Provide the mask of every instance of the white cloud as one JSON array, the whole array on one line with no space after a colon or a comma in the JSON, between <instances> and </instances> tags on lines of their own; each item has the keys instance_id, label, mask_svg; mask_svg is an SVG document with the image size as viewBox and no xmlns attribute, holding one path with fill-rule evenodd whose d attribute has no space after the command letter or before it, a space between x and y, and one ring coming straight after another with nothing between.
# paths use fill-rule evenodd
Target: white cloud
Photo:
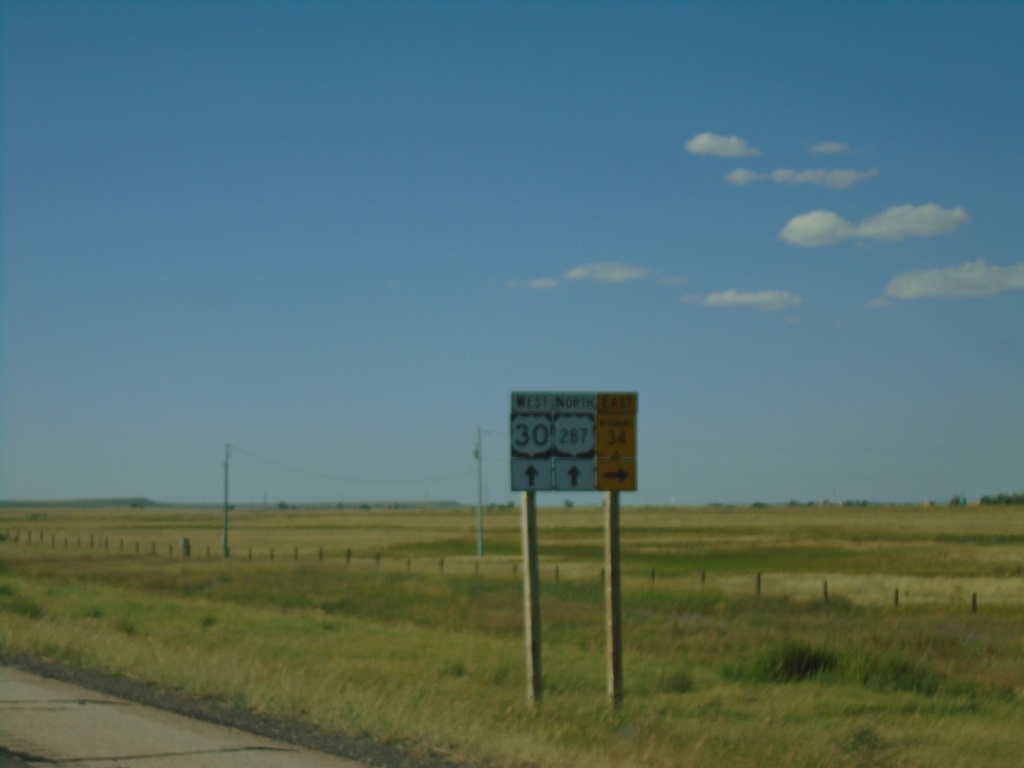
<instances>
[{"instance_id":1,"label":"white cloud","mask_svg":"<svg viewBox=\"0 0 1024 768\"><path fill-rule=\"evenodd\" d=\"M701 155L708 155L728 157L760 155L760 150L750 147L745 140L735 136L726 137L710 132L705 132L696 135L686 142L685 149L691 153Z\"/></svg>"},{"instance_id":2,"label":"white cloud","mask_svg":"<svg viewBox=\"0 0 1024 768\"><path fill-rule=\"evenodd\" d=\"M545 278L532 279L534 280L525 281L517 279L511 279L506 282L506 286L510 288L552 289L559 285L559 281L555 279Z\"/></svg>"},{"instance_id":3,"label":"white cloud","mask_svg":"<svg viewBox=\"0 0 1024 768\"><path fill-rule=\"evenodd\" d=\"M558 280L547 278L538 278L540 279L535 279L528 282L528 287L536 289L549 289L557 287L559 283Z\"/></svg>"},{"instance_id":4,"label":"white cloud","mask_svg":"<svg viewBox=\"0 0 1024 768\"><path fill-rule=\"evenodd\" d=\"M829 245L844 239L861 238L898 241L908 237L925 237L949 233L970 220L964 208L944 209L934 203L917 206L908 204L889 208L879 214L865 218L859 225L853 225L834 212L818 210L799 215L790 220L780 233L779 237L789 243L804 246L814 246Z\"/></svg>"},{"instance_id":5,"label":"white cloud","mask_svg":"<svg viewBox=\"0 0 1024 768\"><path fill-rule=\"evenodd\" d=\"M849 145L845 143L836 141L825 141L813 145L808 148L808 152L818 154L831 154L844 153L849 151Z\"/></svg>"},{"instance_id":6,"label":"white cloud","mask_svg":"<svg viewBox=\"0 0 1024 768\"><path fill-rule=\"evenodd\" d=\"M900 240L910 236L930 236L952 232L960 225L970 220L963 207L944 209L934 203L919 206L907 205L892 207L881 213L865 219L858 227L858 236L887 240Z\"/></svg>"},{"instance_id":7,"label":"white cloud","mask_svg":"<svg viewBox=\"0 0 1024 768\"><path fill-rule=\"evenodd\" d=\"M886 297L901 299L913 299L927 297L985 297L1012 290L1024 290L1024 263L1006 267L991 265L981 260L939 269L909 272L896 275L889 283L885 291Z\"/></svg>"},{"instance_id":8,"label":"white cloud","mask_svg":"<svg viewBox=\"0 0 1024 768\"><path fill-rule=\"evenodd\" d=\"M802 303L802 298L786 291L773 291L741 292L731 289L721 292L711 293L702 300L706 306L739 306L752 307L766 311L777 311ZM684 300L692 300L692 297L684 297Z\"/></svg>"},{"instance_id":9,"label":"white cloud","mask_svg":"<svg viewBox=\"0 0 1024 768\"><path fill-rule=\"evenodd\" d=\"M822 210L818 210L796 216L785 225L779 236L787 242L804 246L814 246L827 245L837 242L842 239L855 236L855 229L836 213Z\"/></svg>"},{"instance_id":10,"label":"white cloud","mask_svg":"<svg viewBox=\"0 0 1024 768\"><path fill-rule=\"evenodd\" d=\"M565 273L564 277L568 280L591 280L601 282L610 282L615 283L632 281L647 277L650 272L647 268L610 262L608 263L598 263L578 266Z\"/></svg>"},{"instance_id":11,"label":"white cloud","mask_svg":"<svg viewBox=\"0 0 1024 768\"><path fill-rule=\"evenodd\" d=\"M836 189L847 188L859 182L878 175L877 169L868 169L864 171L848 170L831 170L819 169L796 171L786 168L781 168L765 173L759 173L746 169L739 168L726 176L726 180L733 184L744 185L763 180L770 180L780 184L815 184L830 187Z\"/></svg>"},{"instance_id":12,"label":"white cloud","mask_svg":"<svg viewBox=\"0 0 1024 768\"><path fill-rule=\"evenodd\" d=\"M725 178L729 183L744 186L767 177L769 175L755 172L748 169L738 168L728 174Z\"/></svg>"},{"instance_id":13,"label":"white cloud","mask_svg":"<svg viewBox=\"0 0 1024 768\"><path fill-rule=\"evenodd\" d=\"M611 262L607 263L597 263L578 266L565 273L563 280L587 280L600 282L619 283L642 279L649 276L651 272L647 268ZM541 290L549 290L557 288L561 283L561 279L544 277L528 280L514 279L507 281L506 285L511 288L527 288ZM665 278L664 283L669 284L678 284L685 281L681 278Z\"/></svg>"}]
</instances>

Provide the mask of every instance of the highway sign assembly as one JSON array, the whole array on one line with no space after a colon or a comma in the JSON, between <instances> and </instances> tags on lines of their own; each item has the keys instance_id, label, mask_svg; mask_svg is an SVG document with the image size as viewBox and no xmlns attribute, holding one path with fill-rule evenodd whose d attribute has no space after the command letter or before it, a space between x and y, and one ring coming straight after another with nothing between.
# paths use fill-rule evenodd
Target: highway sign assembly
<instances>
[{"instance_id":1,"label":"highway sign assembly","mask_svg":"<svg viewBox=\"0 0 1024 768\"><path fill-rule=\"evenodd\" d=\"M559 490L565 491L614 490L637 490L636 393L536 392L513 392L511 398L510 440L511 456L511 489L515 491Z\"/></svg>"},{"instance_id":2,"label":"highway sign assembly","mask_svg":"<svg viewBox=\"0 0 1024 768\"><path fill-rule=\"evenodd\" d=\"M606 632L608 651L608 697L613 709L620 705L623 695L622 651L621 574L619 550L619 492L637 490L637 393L537 392L512 392L511 399L510 434L511 490L523 491L522 514L524 601L524 623L527 665L527 700L535 706L542 698L541 649L536 491L605 491L605 550Z\"/></svg>"}]
</instances>

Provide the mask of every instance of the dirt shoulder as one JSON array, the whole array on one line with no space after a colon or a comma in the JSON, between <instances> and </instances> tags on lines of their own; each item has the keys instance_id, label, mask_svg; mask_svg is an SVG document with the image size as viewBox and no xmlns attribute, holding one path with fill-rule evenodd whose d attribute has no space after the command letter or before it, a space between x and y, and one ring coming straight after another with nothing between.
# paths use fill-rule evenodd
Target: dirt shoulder
<instances>
[{"instance_id":1,"label":"dirt shoulder","mask_svg":"<svg viewBox=\"0 0 1024 768\"><path fill-rule=\"evenodd\" d=\"M73 666L65 663L31 657L0 654L0 664L19 668L35 674L69 683L134 702L184 715L341 757L378 768L472 768L468 764L453 761L439 752L416 749L413 745L380 742L366 737L336 734L310 724L276 718L208 699L200 699L161 689L151 683ZM5 767L3 750L0 748L0 768Z\"/></svg>"}]
</instances>

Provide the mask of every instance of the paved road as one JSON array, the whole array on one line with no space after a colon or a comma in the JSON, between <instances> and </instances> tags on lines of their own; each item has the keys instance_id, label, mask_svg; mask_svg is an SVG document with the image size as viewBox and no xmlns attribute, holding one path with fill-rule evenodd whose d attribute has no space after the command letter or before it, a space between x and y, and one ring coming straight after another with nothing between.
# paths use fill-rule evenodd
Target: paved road
<instances>
[{"instance_id":1,"label":"paved road","mask_svg":"<svg viewBox=\"0 0 1024 768\"><path fill-rule=\"evenodd\" d=\"M11 667L0 667L0 766L51 766L55 763L72 763L78 768L284 768L364 768L360 764L236 730L199 721L41 677Z\"/></svg>"}]
</instances>

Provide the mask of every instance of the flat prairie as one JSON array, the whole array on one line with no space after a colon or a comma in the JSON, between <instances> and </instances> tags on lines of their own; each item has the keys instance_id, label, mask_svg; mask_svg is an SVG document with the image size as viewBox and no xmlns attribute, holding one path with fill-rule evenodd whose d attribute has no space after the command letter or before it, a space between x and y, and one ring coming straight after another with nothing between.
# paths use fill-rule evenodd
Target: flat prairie
<instances>
[{"instance_id":1,"label":"flat prairie","mask_svg":"<svg viewBox=\"0 0 1024 768\"><path fill-rule=\"evenodd\" d=\"M336 732L434 750L468 764L504 767L705 766L1019 766L1024 749L1024 507L951 507L782 507L622 508L625 699L617 710L606 699L602 509L545 507L539 511L544 696L536 708L526 704L519 510L490 508L484 512L484 557L476 557L476 510L328 509L232 510L229 517L230 558L222 557L222 513L216 509L10 508L0 510L0 655L39 657L142 680L178 694L221 702Z\"/></svg>"}]
</instances>

